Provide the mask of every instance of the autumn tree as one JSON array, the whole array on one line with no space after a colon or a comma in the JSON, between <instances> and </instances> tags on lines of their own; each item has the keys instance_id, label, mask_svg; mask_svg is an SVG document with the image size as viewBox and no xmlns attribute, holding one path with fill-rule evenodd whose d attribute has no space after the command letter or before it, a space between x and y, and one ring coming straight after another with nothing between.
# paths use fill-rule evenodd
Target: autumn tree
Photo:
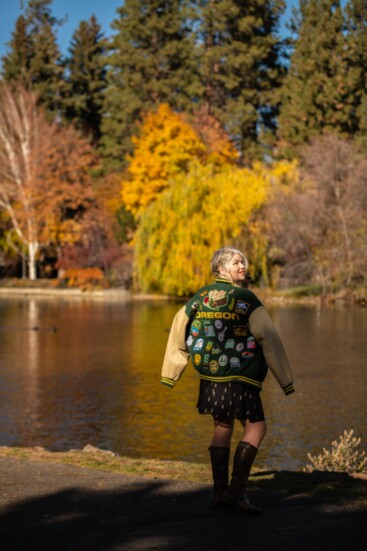
<instances>
[{"instance_id":1,"label":"autumn tree","mask_svg":"<svg viewBox=\"0 0 367 551\"><path fill-rule=\"evenodd\" d=\"M367 226L366 222L367 218L367 163L364 156L354 147L352 142L331 135L323 137L306 149L303 156L303 164L306 177L310 178L318 191L318 201L322 208L322 214L319 219L319 246L315 251L318 268L326 267L328 284L350 287L357 283L365 283L366 255L365 237ZM320 280L322 272L320 269Z\"/></svg>"},{"instance_id":2,"label":"autumn tree","mask_svg":"<svg viewBox=\"0 0 367 551\"><path fill-rule=\"evenodd\" d=\"M137 124L142 114L162 103L168 103L172 108L183 109L189 107L197 86L196 69L193 59L194 49L187 30L184 9L188 0L126 0L118 10L118 18L113 21L112 26L115 32L111 38L108 62L108 85L105 96L103 127L103 136L101 142L101 150L109 165L122 166L125 162L125 156L132 151L131 136L137 133Z\"/></svg>"},{"instance_id":3,"label":"autumn tree","mask_svg":"<svg viewBox=\"0 0 367 551\"><path fill-rule=\"evenodd\" d=\"M105 53L106 47L106 42L101 32L101 28L95 16L91 16L90 21L81 21L78 28L73 35L66 64L67 74L67 87L63 103L66 119L71 122L77 129L81 130L84 136L90 137L93 143L97 143L101 135L103 92L105 87L106 69Z\"/></svg>"},{"instance_id":4,"label":"autumn tree","mask_svg":"<svg viewBox=\"0 0 367 551\"><path fill-rule=\"evenodd\" d=\"M199 138L203 143L205 147L205 160L215 164L223 165L224 164L235 164L239 162L239 154L234 144L229 138L228 134L218 120L213 115L209 113L205 105L203 104L194 110L193 114L190 118L190 122L192 126Z\"/></svg>"},{"instance_id":5,"label":"autumn tree","mask_svg":"<svg viewBox=\"0 0 367 551\"><path fill-rule=\"evenodd\" d=\"M91 146L76 134L75 130L48 122L38 105L35 94L22 88L15 91L4 83L0 84L0 206L6 214L8 222L7 240L19 253L27 257L29 278L33 280L37 277L37 259L41 250L52 245L60 256L63 248L68 244L82 243L86 246L94 241L100 218L89 172L95 161Z\"/></svg>"},{"instance_id":6,"label":"autumn tree","mask_svg":"<svg viewBox=\"0 0 367 551\"><path fill-rule=\"evenodd\" d=\"M151 291L180 296L187 295L211 280L210 259L213 250L227 244L233 243L240 235L243 228L248 222L252 213L264 203L270 181L265 171L259 166L251 170L228 165L214 167L210 162L204 165L197 160L191 163L187 173L181 172L174 177L170 186L158 195L156 199L144 212L138 229L135 236L135 263L137 284L143 291Z\"/></svg>"},{"instance_id":7,"label":"autumn tree","mask_svg":"<svg viewBox=\"0 0 367 551\"><path fill-rule=\"evenodd\" d=\"M32 186L36 177L37 167L35 159L41 155L40 135L48 137L53 130L46 126L37 109L35 95L20 88L14 94L8 85L0 82L0 206L6 213L10 221L14 235L8 234L8 242L22 254L25 254L28 259L29 278L32 280L36 279L36 259L40 244Z\"/></svg>"},{"instance_id":8,"label":"autumn tree","mask_svg":"<svg viewBox=\"0 0 367 551\"><path fill-rule=\"evenodd\" d=\"M366 159L352 142L333 135L326 135L315 139L302 152L300 163L300 179L294 182L290 192L278 197L274 204L269 205L272 224L270 255L273 263L278 267L280 282L283 286L298 285L319 285L325 291L366 285L366 252L365 237L367 228Z\"/></svg>"},{"instance_id":9,"label":"autumn tree","mask_svg":"<svg viewBox=\"0 0 367 551\"><path fill-rule=\"evenodd\" d=\"M288 161L282 160L266 165L258 164L258 171L261 167L263 178L267 179L269 183L266 200L259 208L254 210L249 219L248 225L244 226L241 233L235 242L236 247L246 251L251 261L251 277L256 284L261 286L277 288L279 284L280 267L284 265L284 257L281 253L281 244L285 238L295 250L297 243L296 232L291 232L288 223L292 216L292 210L290 206L290 201L297 193L297 186L300 178L298 164L296 160ZM287 266L293 266L295 258L290 255L287 259ZM281 238L275 240L275 236L284 231ZM298 224L295 216L294 223Z\"/></svg>"},{"instance_id":10,"label":"autumn tree","mask_svg":"<svg viewBox=\"0 0 367 551\"><path fill-rule=\"evenodd\" d=\"M182 115L173 112L167 104L161 104L157 110L148 113L141 124L139 136L131 138L135 148L128 169L128 178L122 182L122 200L126 210L139 217L144 209L167 187L174 176L182 172L186 172L191 161L204 155L205 147L193 128Z\"/></svg>"}]
</instances>

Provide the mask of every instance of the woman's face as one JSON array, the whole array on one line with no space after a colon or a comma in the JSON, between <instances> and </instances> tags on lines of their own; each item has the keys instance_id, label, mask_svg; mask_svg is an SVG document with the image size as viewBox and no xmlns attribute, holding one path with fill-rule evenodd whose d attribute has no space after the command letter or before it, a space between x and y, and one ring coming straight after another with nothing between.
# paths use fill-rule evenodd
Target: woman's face
<instances>
[{"instance_id":1,"label":"woman's face","mask_svg":"<svg viewBox=\"0 0 367 551\"><path fill-rule=\"evenodd\" d=\"M220 274L227 279L233 283L240 286L245 286L246 282L246 268L243 260L240 254L236 253L228 263L220 269Z\"/></svg>"}]
</instances>

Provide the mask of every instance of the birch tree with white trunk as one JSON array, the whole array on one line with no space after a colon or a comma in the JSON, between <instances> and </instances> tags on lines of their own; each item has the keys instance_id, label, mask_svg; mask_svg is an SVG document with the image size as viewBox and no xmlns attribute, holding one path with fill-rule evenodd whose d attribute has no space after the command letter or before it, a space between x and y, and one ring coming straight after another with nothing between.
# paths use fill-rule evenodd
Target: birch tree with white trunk
<instances>
[{"instance_id":1,"label":"birch tree with white trunk","mask_svg":"<svg viewBox=\"0 0 367 551\"><path fill-rule=\"evenodd\" d=\"M37 255L40 246L36 207L37 179L38 166L42 155L42 146L47 140L47 133L52 132L52 127L44 121L43 116L39 111L35 94L20 87L14 88L0 81L0 208L6 212L12 225L13 231L7 234L8 244L21 256L26 258L28 269L28 278L34 281L37 277Z\"/></svg>"}]
</instances>

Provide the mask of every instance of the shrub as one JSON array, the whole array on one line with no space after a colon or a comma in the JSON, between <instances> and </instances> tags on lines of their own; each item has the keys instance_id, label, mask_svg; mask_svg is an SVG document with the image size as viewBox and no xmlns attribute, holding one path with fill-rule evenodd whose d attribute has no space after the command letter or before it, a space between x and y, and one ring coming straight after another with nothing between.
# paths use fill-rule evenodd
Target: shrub
<instances>
[{"instance_id":1,"label":"shrub","mask_svg":"<svg viewBox=\"0 0 367 551\"><path fill-rule=\"evenodd\" d=\"M357 450L362 440L353 436L353 430L347 431L345 430L343 435L340 436L340 442L333 441L331 451L327 450L323 447L323 454L316 456L312 456L309 452L308 459L312 462L303 469L306 472L313 472L314 470L323 471L330 471L354 473L357 472L367 472L367 458L364 451Z\"/></svg>"},{"instance_id":2,"label":"shrub","mask_svg":"<svg viewBox=\"0 0 367 551\"><path fill-rule=\"evenodd\" d=\"M63 272L61 279L67 282L67 287L77 287L85 290L90 289L94 287L100 287L105 288L108 286L103 273L99 268L94 268L82 268L68 269Z\"/></svg>"}]
</instances>

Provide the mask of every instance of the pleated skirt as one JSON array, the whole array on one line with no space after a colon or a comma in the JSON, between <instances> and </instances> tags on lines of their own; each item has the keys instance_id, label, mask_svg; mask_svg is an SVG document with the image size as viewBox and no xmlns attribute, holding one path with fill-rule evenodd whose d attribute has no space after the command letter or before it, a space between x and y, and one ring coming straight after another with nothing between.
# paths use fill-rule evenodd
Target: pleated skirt
<instances>
[{"instance_id":1,"label":"pleated skirt","mask_svg":"<svg viewBox=\"0 0 367 551\"><path fill-rule=\"evenodd\" d=\"M240 382L233 382L217 383L209 381L200 380L199 395L197 405L198 412L201 414L211 414L217 421L228 422L234 419L243 421L248 420L251 422L256 422L265 420L263 407L259 391L249 387Z\"/></svg>"}]
</instances>

